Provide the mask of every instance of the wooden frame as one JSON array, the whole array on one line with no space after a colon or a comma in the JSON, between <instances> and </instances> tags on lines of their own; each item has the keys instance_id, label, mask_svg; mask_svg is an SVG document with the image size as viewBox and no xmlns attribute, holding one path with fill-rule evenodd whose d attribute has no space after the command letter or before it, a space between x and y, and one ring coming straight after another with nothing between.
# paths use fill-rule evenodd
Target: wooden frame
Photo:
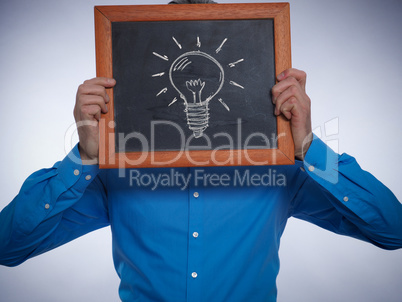
<instances>
[{"instance_id":1,"label":"wooden frame","mask_svg":"<svg viewBox=\"0 0 402 302\"><path fill-rule=\"evenodd\" d=\"M289 3L262 3L258 4L208 4L176 5L144 5L122 6L95 6L96 63L98 77L113 77L112 34L112 25L116 22L191 21L218 20L250 20L273 19L274 29L275 77L284 70L291 67ZM276 117L277 131L277 147L272 149L198 150L123 152L116 152L116 139L114 114L114 98L113 89L107 89L110 100L108 107L110 112L102 115L99 125L100 129L99 164L100 168L158 167L171 167L231 165L281 165L294 163L294 146L289 121L282 116Z\"/></svg>"}]
</instances>

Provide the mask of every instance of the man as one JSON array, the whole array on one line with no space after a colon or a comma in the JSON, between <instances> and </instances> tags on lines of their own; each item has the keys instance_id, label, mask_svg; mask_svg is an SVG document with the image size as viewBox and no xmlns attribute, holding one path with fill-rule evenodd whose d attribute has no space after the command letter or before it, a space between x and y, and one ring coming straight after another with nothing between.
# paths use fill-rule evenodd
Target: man
<instances>
[{"instance_id":1,"label":"man","mask_svg":"<svg viewBox=\"0 0 402 302\"><path fill-rule=\"evenodd\" d=\"M71 152L80 155L84 165L78 164L67 157L52 169L35 173L24 184L20 194L1 214L0 251L1 264L15 265L90 231L110 224L113 232L113 247L116 270L121 278L120 296L123 301L275 301L276 294L275 279L279 269L278 250L280 238L289 216L302 218L332 231L365 240L384 248L392 249L402 246L401 223L402 211L401 206L392 193L370 175L362 171L351 156L333 154L317 137L312 141L310 110L310 101L305 92L306 74L291 68L277 77L279 82L272 91L276 114L283 114L290 119L295 142L295 153L300 161L293 167L276 167L277 172L286 176L286 186L268 187L242 185L222 187L192 183L187 189L160 187L155 190L130 183L130 179L119 179L116 171L99 171L96 166L84 164L96 161L98 156L98 129L94 127L79 127L80 144ZM113 79L95 78L79 86L74 114L77 122L98 120L101 113L107 112L108 99L105 90L117 84ZM263 176L267 171L267 167L217 168L204 168L205 173L235 176L237 172ZM195 177L201 170L182 168L174 171ZM339 167L339 180L335 185L331 181L334 172L324 165ZM140 173L158 175L166 173L165 169L136 170Z\"/></svg>"}]
</instances>

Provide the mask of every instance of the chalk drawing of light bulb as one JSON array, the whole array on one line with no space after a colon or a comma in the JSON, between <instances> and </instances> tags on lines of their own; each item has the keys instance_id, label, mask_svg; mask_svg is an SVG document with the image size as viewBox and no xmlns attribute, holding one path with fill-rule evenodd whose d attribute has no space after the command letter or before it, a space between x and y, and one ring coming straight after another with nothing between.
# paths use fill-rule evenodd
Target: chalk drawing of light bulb
<instances>
[{"instance_id":1,"label":"chalk drawing of light bulb","mask_svg":"<svg viewBox=\"0 0 402 302\"><path fill-rule=\"evenodd\" d=\"M187 122L189 129L193 131L194 137L198 138L202 136L204 131L209 125L209 103L221 90L224 83L224 71L220 63L214 58L206 53L199 51L191 51L180 55L172 64L169 71L169 76L171 84L178 92L185 105L185 110L187 118Z\"/></svg>"}]
</instances>

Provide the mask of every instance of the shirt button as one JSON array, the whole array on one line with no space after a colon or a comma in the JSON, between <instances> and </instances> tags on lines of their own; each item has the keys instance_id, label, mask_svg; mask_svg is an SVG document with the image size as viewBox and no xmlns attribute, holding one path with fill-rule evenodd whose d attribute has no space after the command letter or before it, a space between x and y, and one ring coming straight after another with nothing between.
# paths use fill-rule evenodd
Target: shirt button
<instances>
[{"instance_id":1,"label":"shirt button","mask_svg":"<svg viewBox=\"0 0 402 302\"><path fill-rule=\"evenodd\" d=\"M349 200L349 199L346 195L343 199L344 202L348 202Z\"/></svg>"},{"instance_id":2,"label":"shirt button","mask_svg":"<svg viewBox=\"0 0 402 302\"><path fill-rule=\"evenodd\" d=\"M199 193L198 192L194 192L193 196L196 198L200 197L199 196Z\"/></svg>"},{"instance_id":3,"label":"shirt button","mask_svg":"<svg viewBox=\"0 0 402 302\"><path fill-rule=\"evenodd\" d=\"M88 181L91 180L92 176L91 178L91 175L88 175L84 178Z\"/></svg>"},{"instance_id":4,"label":"shirt button","mask_svg":"<svg viewBox=\"0 0 402 302\"><path fill-rule=\"evenodd\" d=\"M46 205L45 203L45 209L49 209L50 207L51 206L47 203Z\"/></svg>"},{"instance_id":5,"label":"shirt button","mask_svg":"<svg viewBox=\"0 0 402 302\"><path fill-rule=\"evenodd\" d=\"M314 166L309 166L308 169L311 173L312 172L315 170Z\"/></svg>"},{"instance_id":6,"label":"shirt button","mask_svg":"<svg viewBox=\"0 0 402 302\"><path fill-rule=\"evenodd\" d=\"M77 169L74 170L74 175L77 176L80 174L80 171Z\"/></svg>"},{"instance_id":7,"label":"shirt button","mask_svg":"<svg viewBox=\"0 0 402 302\"><path fill-rule=\"evenodd\" d=\"M300 169L302 172L306 172L305 171L304 167L300 167Z\"/></svg>"},{"instance_id":8,"label":"shirt button","mask_svg":"<svg viewBox=\"0 0 402 302\"><path fill-rule=\"evenodd\" d=\"M194 279L197 278L198 274L195 272L194 271L191 275Z\"/></svg>"},{"instance_id":9,"label":"shirt button","mask_svg":"<svg viewBox=\"0 0 402 302\"><path fill-rule=\"evenodd\" d=\"M199 234L198 232L194 232L193 235L194 238L196 238L200 235Z\"/></svg>"}]
</instances>

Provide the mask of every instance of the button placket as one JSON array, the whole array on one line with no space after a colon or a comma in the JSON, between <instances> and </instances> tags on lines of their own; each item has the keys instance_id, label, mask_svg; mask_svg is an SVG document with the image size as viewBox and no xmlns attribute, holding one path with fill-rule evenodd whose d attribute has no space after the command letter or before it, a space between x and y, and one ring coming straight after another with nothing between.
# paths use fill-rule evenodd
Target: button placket
<instances>
[{"instance_id":1,"label":"button placket","mask_svg":"<svg viewBox=\"0 0 402 302\"><path fill-rule=\"evenodd\" d=\"M201 283L199 279L202 274L202 231L203 211L204 213L203 202L204 197L203 192L203 188L197 187L193 184L190 184L189 189L189 213L188 246L188 268L187 275L190 280L187 284L187 301L198 301L201 294ZM192 174L194 177L194 169L192 169Z\"/></svg>"}]
</instances>

